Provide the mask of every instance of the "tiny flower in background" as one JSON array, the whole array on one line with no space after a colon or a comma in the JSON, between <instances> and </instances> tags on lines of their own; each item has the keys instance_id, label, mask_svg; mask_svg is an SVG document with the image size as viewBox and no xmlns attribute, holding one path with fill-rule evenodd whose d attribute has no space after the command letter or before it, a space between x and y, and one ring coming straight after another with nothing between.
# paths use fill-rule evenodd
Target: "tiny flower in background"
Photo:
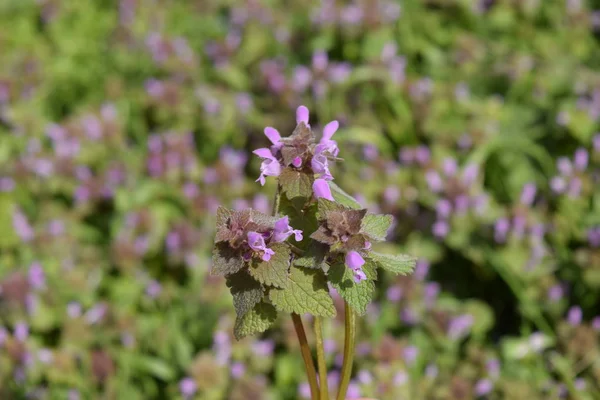
<instances>
[{"instance_id":1,"label":"tiny flower in background","mask_svg":"<svg viewBox=\"0 0 600 400\"><path fill-rule=\"evenodd\" d=\"M493 389L493 383L488 379L482 379L477 382L475 386L475 393L479 396L485 396L489 394Z\"/></svg>"},{"instance_id":2,"label":"tiny flower in background","mask_svg":"<svg viewBox=\"0 0 600 400\"><path fill-rule=\"evenodd\" d=\"M569 309L567 316L567 321L570 325L575 326L580 325L582 321L583 314L581 308L577 306L574 306Z\"/></svg>"},{"instance_id":3,"label":"tiny flower in background","mask_svg":"<svg viewBox=\"0 0 600 400\"><path fill-rule=\"evenodd\" d=\"M190 398L195 394L197 390L197 385L193 378L187 377L186 377L179 382L179 389L181 394L186 398Z\"/></svg>"}]
</instances>

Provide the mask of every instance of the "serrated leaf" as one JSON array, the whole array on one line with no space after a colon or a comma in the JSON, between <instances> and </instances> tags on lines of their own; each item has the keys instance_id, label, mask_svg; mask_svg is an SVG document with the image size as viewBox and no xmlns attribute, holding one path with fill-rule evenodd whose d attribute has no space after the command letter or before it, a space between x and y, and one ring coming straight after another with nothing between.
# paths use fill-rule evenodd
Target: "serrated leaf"
<instances>
[{"instance_id":1,"label":"serrated leaf","mask_svg":"<svg viewBox=\"0 0 600 400\"><path fill-rule=\"evenodd\" d=\"M285 168L279 176L279 183L281 186L283 191L288 199L292 199L299 197L310 198L312 195L312 185L314 180L313 176L303 172L301 172L291 168Z\"/></svg>"},{"instance_id":2,"label":"serrated leaf","mask_svg":"<svg viewBox=\"0 0 600 400\"><path fill-rule=\"evenodd\" d=\"M398 255L393 255L383 254L375 252L370 252L369 256L379 267L384 269L395 274L407 275L411 273L414 269L416 264L416 258L404 254Z\"/></svg>"},{"instance_id":3,"label":"serrated leaf","mask_svg":"<svg viewBox=\"0 0 600 400\"><path fill-rule=\"evenodd\" d=\"M339 203L345 206L355 209L359 209L363 208L361 204L355 199L338 186L337 184L332 181L328 181L334 200Z\"/></svg>"},{"instance_id":4,"label":"serrated leaf","mask_svg":"<svg viewBox=\"0 0 600 400\"><path fill-rule=\"evenodd\" d=\"M354 281L352 271L342 263L337 263L331 267L328 273L328 277L330 282L340 295L358 314L363 315L366 313L367 307L372 300L375 289L376 270L372 266L364 265L363 270L367 276L367 280L358 283Z\"/></svg>"},{"instance_id":5,"label":"serrated leaf","mask_svg":"<svg viewBox=\"0 0 600 400\"><path fill-rule=\"evenodd\" d=\"M290 247L282 243L276 243L271 246L271 248L275 253L269 261L263 261L255 258L249 268L249 273L259 282L268 286L285 287L288 281L288 272L290 265L290 254L291 252Z\"/></svg>"},{"instance_id":6,"label":"serrated leaf","mask_svg":"<svg viewBox=\"0 0 600 400\"><path fill-rule=\"evenodd\" d=\"M226 283L230 290L233 297L234 308L238 317L242 317L252 309L257 304L262 300L263 294L263 290L260 284L255 280L245 271L241 271L235 274L227 276Z\"/></svg>"},{"instance_id":7,"label":"serrated leaf","mask_svg":"<svg viewBox=\"0 0 600 400\"><path fill-rule=\"evenodd\" d=\"M326 278L322 270L292 267L290 271L289 283L285 289L272 289L269 294L272 303L278 310L286 312L293 312L299 314L309 313L316 316L333 317L336 313L332 299L329 293Z\"/></svg>"},{"instance_id":8,"label":"serrated leaf","mask_svg":"<svg viewBox=\"0 0 600 400\"><path fill-rule=\"evenodd\" d=\"M323 269L325 262L325 258L328 249L327 245L313 241L311 241L305 253L301 257L297 257L294 261L294 265L303 267L308 268Z\"/></svg>"},{"instance_id":9,"label":"serrated leaf","mask_svg":"<svg viewBox=\"0 0 600 400\"><path fill-rule=\"evenodd\" d=\"M317 203L318 207L317 212L317 220L325 220L328 212L333 211L342 211L346 209L343 205L323 198L319 198Z\"/></svg>"},{"instance_id":10,"label":"serrated leaf","mask_svg":"<svg viewBox=\"0 0 600 400\"><path fill-rule=\"evenodd\" d=\"M246 336L266 331L275 321L277 316L277 311L272 305L264 302L260 302L253 307L249 312L242 317L237 317L234 327L234 335L237 340L239 340Z\"/></svg>"},{"instance_id":11,"label":"serrated leaf","mask_svg":"<svg viewBox=\"0 0 600 400\"><path fill-rule=\"evenodd\" d=\"M361 233L368 235L372 239L380 241L385 241L389 229L393 221L393 217L390 215L386 215L368 214L362 219L361 228Z\"/></svg>"},{"instance_id":12,"label":"serrated leaf","mask_svg":"<svg viewBox=\"0 0 600 400\"><path fill-rule=\"evenodd\" d=\"M244 265L244 261L239 251L231 248L228 243L220 242L221 243L216 243L213 249L211 275L229 275L238 272Z\"/></svg>"}]
</instances>

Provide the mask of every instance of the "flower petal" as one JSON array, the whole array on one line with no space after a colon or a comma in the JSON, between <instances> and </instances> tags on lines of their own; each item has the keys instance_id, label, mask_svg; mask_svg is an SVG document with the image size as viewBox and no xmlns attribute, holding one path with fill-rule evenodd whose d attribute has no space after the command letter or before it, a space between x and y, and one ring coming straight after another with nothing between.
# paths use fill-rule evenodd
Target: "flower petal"
<instances>
[{"instance_id":1,"label":"flower petal","mask_svg":"<svg viewBox=\"0 0 600 400\"><path fill-rule=\"evenodd\" d=\"M323 130L323 135L321 140L330 140L333 135L334 134L335 134L339 127L339 124L337 120L334 120L325 125L324 129Z\"/></svg>"},{"instance_id":2,"label":"flower petal","mask_svg":"<svg viewBox=\"0 0 600 400\"><path fill-rule=\"evenodd\" d=\"M270 127L265 127L264 132L265 136L275 145L280 141L281 137L280 133L274 128Z\"/></svg>"},{"instance_id":3,"label":"flower petal","mask_svg":"<svg viewBox=\"0 0 600 400\"><path fill-rule=\"evenodd\" d=\"M354 251L349 251L351 252L348 252L345 258L345 263L350 269L355 270L359 269L365 264L365 260L363 258L358 252Z\"/></svg>"},{"instance_id":4,"label":"flower petal","mask_svg":"<svg viewBox=\"0 0 600 400\"><path fill-rule=\"evenodd\" d=\"M309 125L309 112L308 108L302 105L297 108L296 115L296 120L298 125L302 122L307 125Z\"/></svg>"},{"instance_id":5,"label":"flower petal","mask_svg":"<svg viewBox=\"0 0 600 400\"><path fill-rule=\"evenodd\" d=\"M261 148L254 150L252 153L262 158L269 159L274 159L274 157L270 149L268 148Z\"/></svg>"},{"instance_id":6,"label":"flower petal","mask_svg":"<svg viewBox=\"0 0 600 400\"><path fill-rule=\"evenodd\" d=\"M324 198L331 201L335 201L332 195L331 190L326 180L322 179L316 179L313 184L313 190L315 198Z\"/></svg>"}]
</instances>

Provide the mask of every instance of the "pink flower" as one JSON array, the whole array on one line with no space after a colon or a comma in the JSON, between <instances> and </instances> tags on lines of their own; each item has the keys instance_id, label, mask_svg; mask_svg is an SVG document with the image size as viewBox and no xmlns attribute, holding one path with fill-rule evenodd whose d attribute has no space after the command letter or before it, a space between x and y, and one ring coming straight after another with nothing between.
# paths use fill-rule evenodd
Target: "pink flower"
<instances>
[{"instance_id":1,"label":"pink flower","mask_svg":"<svg viewBox=\"0 0 600 400\"><path fill-rule=\"evenodd\" d=\"M313 184L313 189L314 195L316 199L320 198L324 198L331 201L334 201L329 185L326 180L322 179L316 179Z\"/></svg>"},{"instance_id":2,"label":"pink flower","mask_svg":"<svg viewBox=\"0 0 600 400\"><path fill-rule=\"evenodd\" d=\"M359 253L355 251L351 251L346 254L345 261L346 266L352 270L354 277L355 282L360 282L366 279L366 275L362 269L362 267L365 263L365 261Z\"/></svg>"},{"instance_id":3,"label":"pink flower","mask_svg":"<svg viewBox=\"0 0 600 400\"><path fill-rule=\"evenodd\" d=\"M276 242L284 242L289 237L293 234L296 241L300 241L303 239L302 230L294 230L289 224L289 219L287 215L277 221L274 226L273 239Z\"/></svg>"},{"instance_id":4,"label":"pink flower","mask_svg":"<svg viewBox=\"0 0 600 400\"><path fill-rule=\"evenodd\" d=\"M309 112L308 108L302 105L297 108L296 113L296 118L297 124L303 123L308 126L310 126L309 123Z\"/></svg>"},{"instance_id":5,"label":"pink flower","mask_svg":"<svg viewBox=\"0 0 600 400\"><path fill-rule=\"evenodd\" d=\"M247 234L248 245L251 249L257 252L261 252L262 256L261 257L263 261L270 261L271 256L275 254L273 250L266 247L265 243L264 238L261 234L257 232L252 231Z\"/></svg>"},{"instance_id":6,"label":"pink flower","mask_svg":"<svg viewBox=\"0 0 600 400\"><path fill-rule=\"evenodd\" d=\"M279 162L273 155L270 149L266 148L261 148L252 152L263 159L260 168L261 173L259 177L256 181L260 182L263 186L265 183L265 176L279 176L281 172L281 166Z\"/></svg>"}]
</instances>

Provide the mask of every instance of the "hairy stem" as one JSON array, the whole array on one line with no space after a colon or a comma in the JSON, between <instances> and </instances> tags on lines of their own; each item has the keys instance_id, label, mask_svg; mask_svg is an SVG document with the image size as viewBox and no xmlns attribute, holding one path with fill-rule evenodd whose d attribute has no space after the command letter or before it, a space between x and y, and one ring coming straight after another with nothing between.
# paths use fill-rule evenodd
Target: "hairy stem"
<instances>
[{"instance_id":1,"label":"hairy stem","mask_svg":"<svg viewBox=\"0 0 600 400\"><path fill-rule=\"evenodd\" d=\"M344 302L345 310L345 332L344 353L343 364L341 374L341 379L337 396L337 400L345 400L352 371L355 347L356 325L356 315L346 302Z\"/></svg>"},{"instance_id":2,"label":"hairy stem","mask_svg":"<svg viewBox=\"0 0 600 400\"><path fill-rule=\"evenodd\" d=\"M316 315L315 320L315 326L314 326L316 337L317 363L319 376L320 400L329 400L329 393L327 379L327 368L325 360L324 344L323 337L323 325L322 318Z\"/></svg>"},{"instance_id":3,"label":"hairy stem","mask_svg":"<svg viewBox=\"0 0 600 400\"><path fill-rule=\"evenodd\" d=\"M310 348L308 344L302 321L299 315L293 312L291 315L300 345L301 352L305 365L308 380L311 392L311 400L319 400L319 389L315 367Z\"/></svg>"}]
</instances>

